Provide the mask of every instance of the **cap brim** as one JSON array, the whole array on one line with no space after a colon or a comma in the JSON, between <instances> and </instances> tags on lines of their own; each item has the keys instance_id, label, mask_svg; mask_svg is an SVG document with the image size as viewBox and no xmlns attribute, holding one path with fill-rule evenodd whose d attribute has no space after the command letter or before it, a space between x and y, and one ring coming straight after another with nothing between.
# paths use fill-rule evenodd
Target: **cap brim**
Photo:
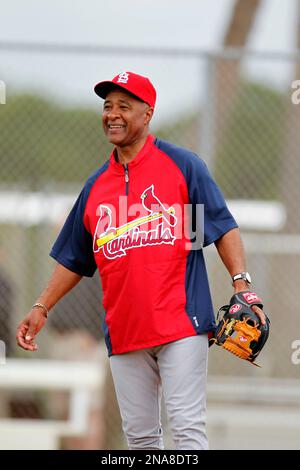
<instances>
[{"instance_id":1,"label":"cap brim","mask_svg":"<svg viewBox=\"0 0 300 470\"><path fill-rule=\"evenodd\" d=\"M95 85L94 90L97 95L102 98L105 99L108 93L114 89L120 89L125 90L120 86L118 85L113 82L109 81L102 81Z\"/></svg>"}]
</instances>

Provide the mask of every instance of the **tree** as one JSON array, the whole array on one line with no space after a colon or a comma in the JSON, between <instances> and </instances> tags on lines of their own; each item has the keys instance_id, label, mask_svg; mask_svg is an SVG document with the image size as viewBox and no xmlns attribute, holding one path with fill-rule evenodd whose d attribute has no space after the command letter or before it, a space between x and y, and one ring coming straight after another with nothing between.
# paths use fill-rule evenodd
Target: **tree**
<instances>
[{"instance_id":1,"label":"tree","mask_svg":"<svg viewBox=\"0 0 300 470\"><path fill-rule=\"evenodd\" d=\"M214 77L212 77L212 86L214 86L214 103L215 113L214 111L215 120L214 139L216 143L216 153L219 146L222 145L222 138L228 123L230 114L235 105L238 95L240 75L240 57L231 59L219 57L215 62L214 73ZM253 27L258 9L262 0L237 0L234 5L231 18L224 36L222 46L225 51L231 48L242 48L246 46L249 35ZM216 155L212 155L213 159Z\"/></svg>"},{"instance_id":2,"label":"tree","mask_svg":"<svg viewBox=\"0 0 300 470\"><path fill-rule=\"evenodd\" d=\"M1 161L0 178L2 182L18 183L22 182L27 188L35 189L44 188L54 182L82 183L90 174L106 160L109 153L109 146L101 133L101 126L98 113L88 110L63 108L40 97L32 95L19 95L11 98L5 106L5 112L0 114L0 149Z\"/></svg>"}]
</instances>

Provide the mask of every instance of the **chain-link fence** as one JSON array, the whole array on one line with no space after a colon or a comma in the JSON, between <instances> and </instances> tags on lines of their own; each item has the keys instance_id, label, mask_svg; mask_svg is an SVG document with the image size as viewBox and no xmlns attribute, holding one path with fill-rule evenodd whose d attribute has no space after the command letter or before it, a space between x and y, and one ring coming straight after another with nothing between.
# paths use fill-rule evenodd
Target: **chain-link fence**
<instances>
[{"instance_id":1,"label":"chain-link fence","mask_svg":"<svg viewBox=\"0 0 300 470\"><path fill-rule=\"evenodd\" d=\"M110 78L122 70L134 70L151 77L158 91L158 102L152 129L155 135L196 151L208 164L241 228L247 254L248 268L254 279L254 288L263 298L271 319L272 335L260 358L263 369L255 369L216 348L210 351L209 372L211 376L235 375L268 378L298 378L299 370L292 344L298 337L298 315L299 293L297 283L300 276L299 158L298 151L300 106L291 103L291 82L295 79L299 65L299 56L248 54L244 51L225 51L215 54L202 54L192 51L167 51L27 46L0 44L5 69L0 70L0 77L6 88L6 104L0 104L0 339L5 342L8 358L19 358L33 356L17 348L15 342L16 326L45 286L55 263L47 255L75 198L87 177L109 157L110 149L101 130L99 98L93 96L92 85L100 80ZM102 312L100 278L95 274L94 278L84 280L55 307L48 324L39 337L39 349L33 357L42 359L99 361L99 351L104 348L100 317ZM57 414L57 401L46 407L44 395L16 391L7 400L0 413L8 416L29 417L51 417ZM106 381L104 396L104 423L101 443L89 445L120 448L122 440L118 410L114 401L111 378ZM231 294L230 279L213 246L205 251L215 308L227 302ZM24 75L18 72L24 66Z\"/></svg>"}]
</instances>

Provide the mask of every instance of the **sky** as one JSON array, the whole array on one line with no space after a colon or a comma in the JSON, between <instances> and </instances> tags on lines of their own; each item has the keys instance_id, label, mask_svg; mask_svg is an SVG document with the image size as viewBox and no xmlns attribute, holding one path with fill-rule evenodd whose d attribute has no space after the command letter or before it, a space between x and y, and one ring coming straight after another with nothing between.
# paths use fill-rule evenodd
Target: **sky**
<instances>
[{"instance_id":1,"label":"sky","mask_svg":"<svg viewBox=\"0 0 300 470\"><path fill-rule=\"evenodd\" d=\"M99 106L99 100L93 92L93 85L102 79L110 79L119 72L130 70L149 76L157 88L158 94L159 117L164 120L171 119L180 112L200 106L205 100L211 79L204 55L192 57L183 56L161 57L154 55L108 54L84 54L14 52L1 49L1 42L12 41L49 44L79 45L176 49L206 52L219 49L235 0L128 0L124 1L90 0L7 0L1 4L0 53L0 80L6 81L7 97L16 90L31 89L48 94L52 99L78 105L85 105L95 109ZM249 50L287 52L295 48L296 14L296 5L299 0L264 0L248 43ZM255 78L277 87L285 86L290 79L291 69L286 61L271 62L262 58L245 62L244 70Z\"/></svg>"}]
</instances>

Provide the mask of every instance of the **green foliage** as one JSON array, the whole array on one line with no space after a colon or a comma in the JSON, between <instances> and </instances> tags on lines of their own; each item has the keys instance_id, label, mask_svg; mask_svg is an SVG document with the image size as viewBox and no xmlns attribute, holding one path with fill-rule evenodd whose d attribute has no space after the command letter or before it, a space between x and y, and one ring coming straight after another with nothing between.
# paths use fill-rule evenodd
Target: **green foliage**
<instances>
[{"instance_id":1,"label":"green foliage","mask_svg":"<svg viewBox=\"0 0 300 470\"><path fill-rule=\"evenodd\" d=\"M63 108L38 96L30 95L21 95L10 98L6 105L0 107L0 183L16 183L34 189L40 189L53 182L72 183L81 183L108 158L112 148L103 135L100 113L85 109ZM279 180L285 118L284 96L277 92L261 85L241 82L229 116L220 116L223 127L216 148L214 173L227 198L258 198L272 199L277 197ZM188 114L173 122L157 129L153 132L160 137L196 151L198 147L200 115Z\"/></svg>"},{"instance_id":2,"label":"green foliage","mask_svg":"<svg viewBox=\"0 0 300 470\"><path fill-rule=\"evenodd\" d=\"M33 188L37 188L52 181L61 182L82 182L98 167L108 158L110 147L103 137L100 115L90 110L74 109L65 109L51 103L40 97L29 95L23 95L11 98L6 105L1 107L0 118L0 154L1 160L0 181L14 183L21 182Z\"/></svg>"},{"instance_id":3,"label":"green foliage","mask_svg":"<svg viewBox=\"0 0 300 470\"><path fill-rule=\"evenodd\" d=\"M154 134L160 138L164 140L170 141L175 144L179 146L187 148L195 152L199 151L198 150L199 144L199 138L200 116L195 113L187 114L180 117L176 116L176 120L174 122L162 125L155 130Z\"/></svg>"},{"instance_id":4,"label":"green foliage","mask_svg":"<svg viewBox=\"0 0 300 470\"><path fill-rule=\"evenodd\" d=\"M242 83L239 88L236 99L229 117L223 119L224 125L216 156L215 175L227 198L244 198L273 199L278 196L279 188L279 179L281 168L281 158L284 142L285 129L284 124L286 119L284 95L263 85L250 83Z\"/></svg>"}]
</instances>

